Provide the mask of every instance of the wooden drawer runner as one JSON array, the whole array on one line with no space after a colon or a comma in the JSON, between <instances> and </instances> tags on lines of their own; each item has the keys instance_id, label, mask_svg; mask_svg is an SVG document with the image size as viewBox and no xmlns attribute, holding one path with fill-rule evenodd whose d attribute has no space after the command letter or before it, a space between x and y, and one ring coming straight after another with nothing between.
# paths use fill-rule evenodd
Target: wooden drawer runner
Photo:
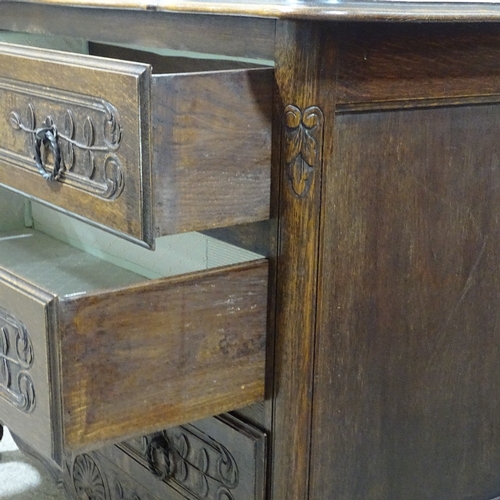
<instances>
[{"instance_id":1,"label":"wooden drawer runner","mask_svg":"<svg viewBox=\"0 0 500 500\"><path fill-rule=\"evenodd\" d=\"M72 54L0 43L0 183L10 188L147 246L153 246L156 236L262 220L269 217L272 68L239 67L243 64L224 61L199 61L191 59L171 59L143 52L92 45L93 50L107 57ZM147 62L135 62L113 59L118 56L135 58ZM57 179L48 180L44 177L54 176L56 162L59 166Z\"/></svg>"},{"instance_id":2,"label":"wooden drawer runner","mask_svg":"<svg viewBox=\"0 0 500 500\"><path fill-rule=\"evenodd\" d=\"M0 420L39 453L61 464L62 449L92 449L107 441L116 441L244 406L263 397L267 295L267 262L262 260L150 281L37 232L4 233L0 239Z\"/></svg>"}]
</instances>

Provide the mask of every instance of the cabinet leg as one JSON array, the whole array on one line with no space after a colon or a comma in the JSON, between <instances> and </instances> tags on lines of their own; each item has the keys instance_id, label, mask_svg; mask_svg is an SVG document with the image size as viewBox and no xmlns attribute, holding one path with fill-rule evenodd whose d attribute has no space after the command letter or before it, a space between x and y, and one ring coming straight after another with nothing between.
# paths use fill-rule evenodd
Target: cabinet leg
<instances>
[{"instance_id":1,"label":"cabinet leg","mask_svg":"<svg viewBox=\"0 0 500 500\"><path fill-rule=\"evenodd\" d=\"M45 469L51 474L56 483L62 484L62 471L51 462L45 458L32 448L14 433L11 431L11 436L14 442L18 448L22 453L31 457L35 459L40 462Z\"/></svg>"}]
</instances>

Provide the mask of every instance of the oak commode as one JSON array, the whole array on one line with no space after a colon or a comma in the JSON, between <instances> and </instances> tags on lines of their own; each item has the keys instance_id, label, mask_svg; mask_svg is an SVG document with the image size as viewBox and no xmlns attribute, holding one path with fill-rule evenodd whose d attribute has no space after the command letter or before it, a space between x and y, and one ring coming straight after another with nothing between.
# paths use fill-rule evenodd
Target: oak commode
<instances>
[{"instance_id":1,"label":"oak commode","mask_svg":"<svg viewBox=\"0 0 500 500\"><path fill-rule=\"evenodd\" d=\"M63 483L70 498L85 500L359 500L489 500L500 496L500 218L500 3L383 1L222 2L208 1L13 0L0 2L0 360L0 421L10 428L22 449L39 456Z\"/></svg>"}]
</instances>

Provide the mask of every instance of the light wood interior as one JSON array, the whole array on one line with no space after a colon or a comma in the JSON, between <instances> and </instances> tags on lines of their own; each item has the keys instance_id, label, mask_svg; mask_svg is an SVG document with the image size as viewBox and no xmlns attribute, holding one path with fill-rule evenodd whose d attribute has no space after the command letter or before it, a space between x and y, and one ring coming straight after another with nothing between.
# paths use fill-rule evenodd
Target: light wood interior
<instances>
[{"instance_id":1,"label":"light wood interior","mask_svg":"<svg viewBox=\"0 0 500 500\"><path fill-rule=\"evenodd\" d=\"M42 280L49 280L55 291L61 295L131 284L144 280L172 276L255 260L262 256L196 232L163 237L157 240L157 249L153 252L40 204L29 201L22 196L0 187L0 266L4 266L30 280L46 286Z\"/></svg>"},{"instance_id":2,"label":"light wood interior","mask_svg":"<svg viewBox=\"0 0 500 500\"><path fill-rule=\"evenodd\" d=\"M262 66L259 61L209 58L205 57L193 57L193 55L186 52L166 52L162 53L158 51L154 52L148 50L144 47L129 47L95 43L89 42L89 54L95 56L138 62L151 65L153 74L189 73L209 71L215 71L230 70L257 67ZM269 61L264 61L264 65L269 65Z\"/></svg>"}]
</instances>

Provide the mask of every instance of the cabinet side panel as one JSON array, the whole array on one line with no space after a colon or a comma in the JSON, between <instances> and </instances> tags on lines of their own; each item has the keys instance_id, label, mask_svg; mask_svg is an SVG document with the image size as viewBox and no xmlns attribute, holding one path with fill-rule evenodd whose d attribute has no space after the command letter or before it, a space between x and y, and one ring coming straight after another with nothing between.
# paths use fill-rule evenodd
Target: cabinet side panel
<instances>
[{"instance_id":1,"label":"cabinet side panel","mask_svg":"<svg viewBox=\"0 0 500 500\"><path fill-rule=\"evenodd\" d=\"M408 106L408 100L419 100L431 97L435 99L453 99L476 96L498 95L500 91L499 79L500 67L500 33L497 24L456 24L356 23L342 24L342 43L339 56L338 97L339 106L358 106L388 103L398 101Z\"/></svg>"},{"instance_id":2,"label":"cabinet side panel","mask_svg":"<svg viewBox=\"0 0 500 500\"><path fill-rule=\"evenodd\" d=\"M339 115L336 122L336 157L326 181L323 277L315 382L312 484L315 498L363 499L402 498L413 500L432 498L443 500L492 498L500 493L499 359L500 333L500 223L497 207L500 202L500 148L497 136L500 123L498 104Z\"/></svg>"}]
</instances>

